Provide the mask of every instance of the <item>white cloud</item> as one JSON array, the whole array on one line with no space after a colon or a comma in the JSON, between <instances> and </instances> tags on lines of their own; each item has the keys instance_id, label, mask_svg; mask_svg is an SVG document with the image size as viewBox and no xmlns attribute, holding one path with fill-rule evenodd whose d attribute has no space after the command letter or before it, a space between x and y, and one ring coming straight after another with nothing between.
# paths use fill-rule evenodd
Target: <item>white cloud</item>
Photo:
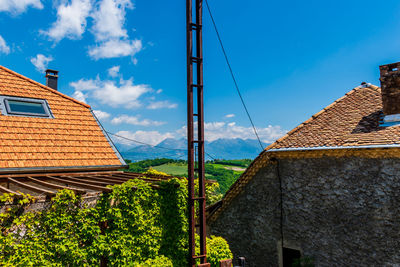
<instances>
[{"instance_id":1,"label":"white cloud","mask_svg":"<svg viewBox=\"0 0 400 267\"><path fill-rule=\"evenodd\" d=\"M101 59L108 58L112 58L128 56L132 56L139 52L142 48L142 40L128 40L112 39L107 41L103 42L98 45L90 47L89 50L89 56L96 60Z\"/></svg>"},{"instance_id":2,"label":"white cloud","mask_svg":"<svg viewBox=\"0 0 400 267\"><path fill-rule=\"evenodd\" d=\"M219 139L232 139L236 138L247 139L256 139L254 132L252 127L247 127L239 126L234 122L230 123L220 122L210 122L204 124L205 132L205 139L208 141L213 141ZM280 126L272 126L270 125L265 128L257 128L258 135L263 142L267 143L271 143L285 134L287 130L283 130ZM182 136L186 136L186 126L185 126L178 130L176 132Z\"/></svg>"},{"instance_id":3,"label":"white cloud","mask_svg":"<svg viewBox=\"0 0 400 267\"><path fill-rule=\"evenodd\" d=\"M155 92L158 94L160 94L162 91L162 89L159 89Z\"/></svg>"},{"instance_id":4,"label":"white cloud","mask_svg":"<svg viewBox=\"0 0 400 267\"><path fill-rule=\"evenodd\" d=\"M87 94L82 93L84 92L79 91L75 91L72 96L72 97L81 102L86 103Z\"/></svg>"},{"instance_id":5,"label":"white cloud","mask_svg":"<svg viewBox=\"0 0 400 267\"><path fill-rule=\"evenodd\" d=\"M10 52L10 47L8 46L7 45L5 41L1 35L0 36L0 53L9 54ZM1 3L2 0L0 0Z\"/></svg>"},{"instance_id":6,"label":"white cloud","mask_svg":"<svg viewBox=\"0 0 400 267\"><path fill-rule=\"evenodd\" d=\"M122 115L121 116L113 118L111 122L113 124L122 124L122 123L134 125L139 126L159 126L165 124L165 122L149 120L150 119L145 119L141 120L138 116L134 116Z\"/></svg>"},{"instance_id":7,"label":"white cloud","mask_svg":"<svg viewBox=\"0 0 400 267\"><path fill-rule=\"evenodd\" d=\"M149 85L143 84L139 84L137 85L133 83L133 79L125 80L121 78L117 84L115 81L109 80L101 81L98 76L95 80L89 79L82 79L76 82L71 82L70 85L72 87L77 91L86 91L88 92L87 96L97 100L102 104L108 105L114 107L137 108L142 105L139 99L143 94L153 91Z\"/></svg>"},{"instance_id":8,"label":"white cloud","mask_svg":"<svg viewBox=\"0 0 400 267\"><path fill-rule=\"evenodd\" d=\"M99 110L93 110L93 112L98 119L100 120L104 120L108 119L111 115L109 113Z\"/></svg>"},{"instance_id":9,"label":"white cloud","mask_svg":"<svg viewBox=\"0 0 400 267\"><path fill-rule=\"evenodd\" d=\"M113 107L117 107L121 105L127 108L136 108L142 106L138 99L142 95L146 93L151 91L150 86L144 84L134 85L132 79L128 80L120 80L120 86L118 86L112 81L108 81L104 82L103 86L104 87L98 90L95 90L93 96L97 99L103 104L109 105Z\"/></svg>"},{"instance_id":10,"label":"white cloud","mask_svg":"<svg viewBox=\"0 0 400 267\"><path fill-rule=\"evenodd\" d=\"M116 134L123 137L145 143L147 144L156 145L168 138L173 138L176 136L172 133L161 133L157 131L138 131L134 132L126 131L120 131L116 133ZM131 145L138 145L138 143L121 138L113 136L113 139L117 142L122 144Z\"/></svg>"},{"instance_id":11,"label":"white cloud","mask_svg":"<svg viewBox=\"0 0 400 267\"><path fill-rule=\"evenodd\" d=\"M130 0L102 0L99 4L96 11L93 15L94 25L92 29L95 36L96 40L100 41L104 41L113 38L126 38L128 37L126 29L124 29L125 17L125 9L133 9L134 6Z\"/></svg>"},{"instance_id":12,"label":"white cloud","mask_svg":"<svg viewBox=\"0 0 400 267\"><path fill-rule=\"evenodd\" d=\"M37 56L30 59L31 63L35 66L36 70L43 73L46 70L49 63L50 62L54 59L50 56L47 57L42 54L38 54Z\"/></svg>"},{"instance_id":13,"label":"white cloud","mask_svg":"<svg viewBox=\"0 0 400 267\"><path fill-rule=\"evenodd\" d=\"M86 91L91 90L100 89L100 84L101 82L98 75L96 78L96 80L88 79L90 80L85 79L81 79L75 82L71 82L69 85L78 91Z\"/></svg>"},{"instance_id":14,"label":"white cloud","mask_svg":"<svg viewBox=\"0 0 400 267\"><path fill-rule=\"evenodd\" d=\"M37 9L43 9L43 5L40 0L0 0L0 12L5 11L10 12L16 14L23 13L30 6Z\"/></svg>"},{"instance_id":15,"label":"white cloud","mask_svg":"<svg viewBox=\"0 0 400 267\"><path fill-rule=\"evenodd\" d=\"M175 103L171 103L168 101L157 101L155 102L151 102L147 107L147 109L158 109L165 108L170 109L177 108L177 104Z\"/></svg>"},{"instance_id":16,"label":"white cloud","mask_svg":"<svg viewBox=\"0 0 400 267\"><path fill-rule=\"evenodd\" d=\"M235 117L235 114L229 114L225 115L225 118L231 118Z\"/></svg>"},{"instance_id":17,"label":"white cloud","mask_svg":"<svg viewBox=\"0 0 400 267\"><path fill-rule=\"evenodd\" d=\"M79 39L85 31L86 25L86 20L92 7L90 0L71 0L71 2L63 2L58 6L57 11L57 21L53 23L52 27L47 31L42 31L42 33L48 36L53 40L57 42L64 38L75 39Z\"/></svg>"},{"instance_id":18,"label":"white cloud","mask_svg":"<svg viewBox=\"0 0 400 267\"><path fill-rule=\"evenodd\" d=\"M108 75L112 77L117 77L120 70L120 66L114 66L108 69Z\"/></svg>"},{"instance_id":19,"label":"white cloud","mask_svg":"<svg viewBox=\"0 0 400 267\"><path fill-rule=\"evenodd\" d=\"M96 40L96 45L89 47L88 53L90 57L96 60L100 59L121 57L128 56L133 56L137 53L142 50L142 40L130 40L127 31L124 27L125 22L126 10L135 8L130 0L101 0L97 6L93 15L94 23L92 30ZM133 58L132 60L135 65L137 64L137 59Z\"/></svg>"}]
</instances>

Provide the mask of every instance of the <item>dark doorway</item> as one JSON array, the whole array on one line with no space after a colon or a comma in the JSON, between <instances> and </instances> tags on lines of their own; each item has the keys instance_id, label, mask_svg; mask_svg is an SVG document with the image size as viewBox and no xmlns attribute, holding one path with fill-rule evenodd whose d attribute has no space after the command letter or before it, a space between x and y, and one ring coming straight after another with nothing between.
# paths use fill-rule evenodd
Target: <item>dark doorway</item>
<instances>
[{"instance_id":1,"label":"dark doorway","mask_svg":"<svg viewBox=\"0 0 400 267\"><path fill-rule=\"evenodd\" d=\"M300 250L292 249L283 247L282 249L283 267L291 267L295 260L297 260L301 258L301 254Z\"/></svg>"}]
</instances>

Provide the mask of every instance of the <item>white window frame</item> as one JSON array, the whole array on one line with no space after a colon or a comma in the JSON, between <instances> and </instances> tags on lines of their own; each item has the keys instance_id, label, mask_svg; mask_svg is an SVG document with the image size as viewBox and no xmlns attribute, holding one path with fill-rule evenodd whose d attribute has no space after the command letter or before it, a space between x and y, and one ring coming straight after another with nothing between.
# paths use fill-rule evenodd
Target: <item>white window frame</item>
<instances>
[{"instance_id":1,"label":"white window frame","mask_svg":"<svg viewBox=\"0 0 400 267\"><path fill-rule=\"evenodd\" d=\"M54 118L54 117L46 100L44 99L39 99L22 97L8 96L0 96L0 107L2 115L13 116L38 117L41 118ZM31 103L41 104L45 112L45 114L38 113L22 112L12 111L8 102L9 101L17 101Z\"/></svg>"}]
</instances>

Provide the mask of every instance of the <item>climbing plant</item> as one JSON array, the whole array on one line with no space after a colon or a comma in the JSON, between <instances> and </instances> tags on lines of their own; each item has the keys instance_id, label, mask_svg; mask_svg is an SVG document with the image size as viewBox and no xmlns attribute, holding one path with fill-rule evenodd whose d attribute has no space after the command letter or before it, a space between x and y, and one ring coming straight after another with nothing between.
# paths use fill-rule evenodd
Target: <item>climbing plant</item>
<instances>
[{"instance_id":1,"label":"climbing plant","mask_svg":"<svg viewBox=\"0 0 400 267\"><path fill-rule=\"evenodd\" d=\"M102 260L112 266L187 266L187 236L188 228L186 199L187 201L187 188L185 180L173 179L161 182L156 185L151 185L139 179L134 179L120 185L114 185L111 192L102 194L95 204L87 205L87 200L69 190L62 190L48 203L44 207L36 208L35 199L27 195L19 198L11 194L5 194L0 197L0 206L2 210L0 217L0 264L6 266L98 266ZM219 237L212 237L207 241L209 260L213 266L218 266L219 260L232 257L227 242Z\"/></svg>"}]
</instances>

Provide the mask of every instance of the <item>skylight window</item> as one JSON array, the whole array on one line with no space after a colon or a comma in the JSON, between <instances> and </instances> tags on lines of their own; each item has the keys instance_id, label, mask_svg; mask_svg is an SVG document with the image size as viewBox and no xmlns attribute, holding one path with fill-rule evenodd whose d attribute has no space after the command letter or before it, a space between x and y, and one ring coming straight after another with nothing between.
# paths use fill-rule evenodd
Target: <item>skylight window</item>
<instances>
[{"instance_id":1,"label":"skylight window","mask_svg":"<svg viewBox=\"0 0 400 267\"><path fill-rule=\"evenodd\" d=\"M0 102L1 112L3 115L16 116L25 116L40 117L44 117L53 118L46 100L42 99L23 98L19 97L4 96L0 96Z\"/></svg>"}]
</instances>

